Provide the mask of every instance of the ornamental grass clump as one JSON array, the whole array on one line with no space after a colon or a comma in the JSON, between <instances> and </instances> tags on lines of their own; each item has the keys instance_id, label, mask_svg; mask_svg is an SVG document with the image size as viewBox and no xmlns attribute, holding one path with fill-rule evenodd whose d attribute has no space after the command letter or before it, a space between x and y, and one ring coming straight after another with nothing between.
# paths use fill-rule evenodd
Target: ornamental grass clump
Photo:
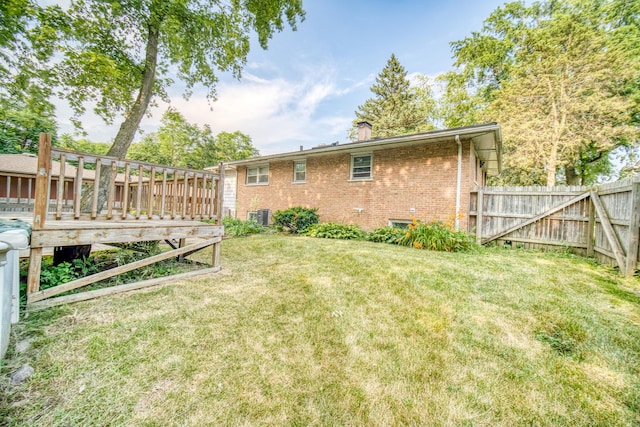
<instances>
[{"instance_id":1,"label":"ornamental grass clump","mask_svg":"<svg viewBox=\"0 0 640 427\"><path fill-rule=\"evenodd\" d=\"M462 231L456 231L449 226L439 221L423 223L414 219L407 228L402 230L402 234L397 243L404 246L412 246L417 249L426 249L440 251L455 252L467 250L475 246L474 242L468 234Z\"/></svg>"},{"instance_id":2,"label":"ornamental grass clump","mask_svg":"<svg viewBox=\"0 0 640 427\"><path fill-rule=\"evenodd\" d=\"M359 240L365 237L364 231L354 224L342 224L329 222L327 223L322 223L313 225L307 228L306 235L312 237L334 239L355 240Z\"/></svg>"}]
</instances>

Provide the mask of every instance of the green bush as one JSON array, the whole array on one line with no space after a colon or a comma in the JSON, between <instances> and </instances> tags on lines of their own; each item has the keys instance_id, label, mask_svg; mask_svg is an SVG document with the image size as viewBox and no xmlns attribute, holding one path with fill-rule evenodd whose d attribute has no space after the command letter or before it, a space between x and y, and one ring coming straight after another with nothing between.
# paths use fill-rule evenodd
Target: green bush
<instances>
[{"instance_id":1,"label":"green bush","mask_svg":"<svg viewBox=\"0 0 640 427\"><path fill-rule=\"evenodd\" d=\"M456 231L439 221L424 223L415 220L407 228L402 230L403 234L398 243L405 246L412 246L419 249L427 249L432 250L454 252L467 250L475 246L473 239L466 233L462 231Z\"/></svg>"},{"instance_id":2,"label":"green bush","mask_svg":"<svg viewBox=\"0 0 640 427\"><path fill-rule=\"evenodd\" d=\"M273 219L274 223L278 228L286 230L292 233L301 234L305 232L308 227L319 222L319 216L317 213L318 208L305 208L300 206L296 206L282 211L278 210L273 215Z\"/></svg>"},{"instance_id":3,"label":"green bush","mask_svg":"<svg viewBox=\"0 0 640 427\"><path fill-rule=\"evenodd\" d=\"M365 236L366 240L381 243L398 244L400 239L403 237L403 230L388 226L378 228L370 232Z\"/></svg>"},{"instance_id":4,"label":"green bush","mask_svg":"<svg viewBox=\"0 0 640 427\"><path fill-rule=\"evenodd\" d=\"M254 234L263 233L267 229L259 224L254 220L243 220L227 216L222 218L222 223L225 228L225 234L227 234L238 237L246 236L250 234Z\"/></svg>"},{"instance_id":5,"label":"green bush","mask_svg":"<svg viewBox=\"0 0 640 427\"><path fill-rule=\"evenodd\" d=\"M309 226L304 234L311 237L335 239L356 240L364 238L365 234L357 225L349 224L342 224L327 222L329 223L322 223Z\"/></svg>"}]
</instances>

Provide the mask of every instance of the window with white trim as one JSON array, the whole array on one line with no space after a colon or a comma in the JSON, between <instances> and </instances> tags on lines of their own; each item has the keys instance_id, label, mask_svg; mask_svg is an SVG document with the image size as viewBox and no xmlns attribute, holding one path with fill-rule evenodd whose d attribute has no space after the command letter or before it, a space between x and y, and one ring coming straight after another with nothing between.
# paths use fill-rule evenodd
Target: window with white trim
<instances>
[{"instance_id":1,"label":"window with white trim","mask_svg":"<svg viewBox=\"0 0 640 427\"><path fill-rule=\"evenodd\" d=\"M269 180L269 165L263 165L265 166L249 167L247 169L246 185L264 185L268 184Z\"/></svg>"},{"instance_id":2,"label":"window with white trim","mask_svg":"<svg viewBox=\"0 0 640 427\"><path fill-rule=\"evenodd\" d=\"M351 160L351 173L350 180L364 180L372 178L372 154L365 154L363 155L352 155Z\"/></svg>"},{"instance_id":3,"label":"window with white trim","mask_svg":"<svg viewBox=\"0 0 640 427\"><path fill-rule=\"evenodd\" d=\"M294 173L293 182L301 183L306 181L306 160L301 160L299 161L294 161Z\"/></svg>"}]
</instances>

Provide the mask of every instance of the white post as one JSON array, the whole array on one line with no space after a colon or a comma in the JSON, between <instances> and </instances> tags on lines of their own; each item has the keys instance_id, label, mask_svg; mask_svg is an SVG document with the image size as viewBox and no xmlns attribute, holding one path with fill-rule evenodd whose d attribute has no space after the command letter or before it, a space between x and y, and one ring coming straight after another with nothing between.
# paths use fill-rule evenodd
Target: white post
<instances>
[{"instance_id":1,"label":"white post","mask_svg":"<svg viewBox=\"0 0 640 427\"><path fill-rule=\"evenodd\" d=\"M1 310L0 325L0 358L3 358L8 347L10 332L10 325L19 322L19 250L28 248L28 235L25 230L17 229L13 229L8 231L0 233L0 306Z\"/></svg>"}]
</instances>

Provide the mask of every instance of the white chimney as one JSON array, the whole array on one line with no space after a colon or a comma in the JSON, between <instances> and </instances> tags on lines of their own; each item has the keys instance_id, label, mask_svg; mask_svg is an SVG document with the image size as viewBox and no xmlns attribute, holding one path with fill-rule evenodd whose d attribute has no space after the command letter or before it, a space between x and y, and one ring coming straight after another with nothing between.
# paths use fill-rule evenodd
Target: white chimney
<instances>
[{"instance_id":1,"label":"white chimney","mask_svg":"<svg viewBox=\"0 0 640 427\"><path fill-rule=\"evenodd\" d=\"M372 125L366 121L362 121L357 123L358 131L358 141L365 141L371 139L371 135Z\"/></svg>"}]
</instances>

